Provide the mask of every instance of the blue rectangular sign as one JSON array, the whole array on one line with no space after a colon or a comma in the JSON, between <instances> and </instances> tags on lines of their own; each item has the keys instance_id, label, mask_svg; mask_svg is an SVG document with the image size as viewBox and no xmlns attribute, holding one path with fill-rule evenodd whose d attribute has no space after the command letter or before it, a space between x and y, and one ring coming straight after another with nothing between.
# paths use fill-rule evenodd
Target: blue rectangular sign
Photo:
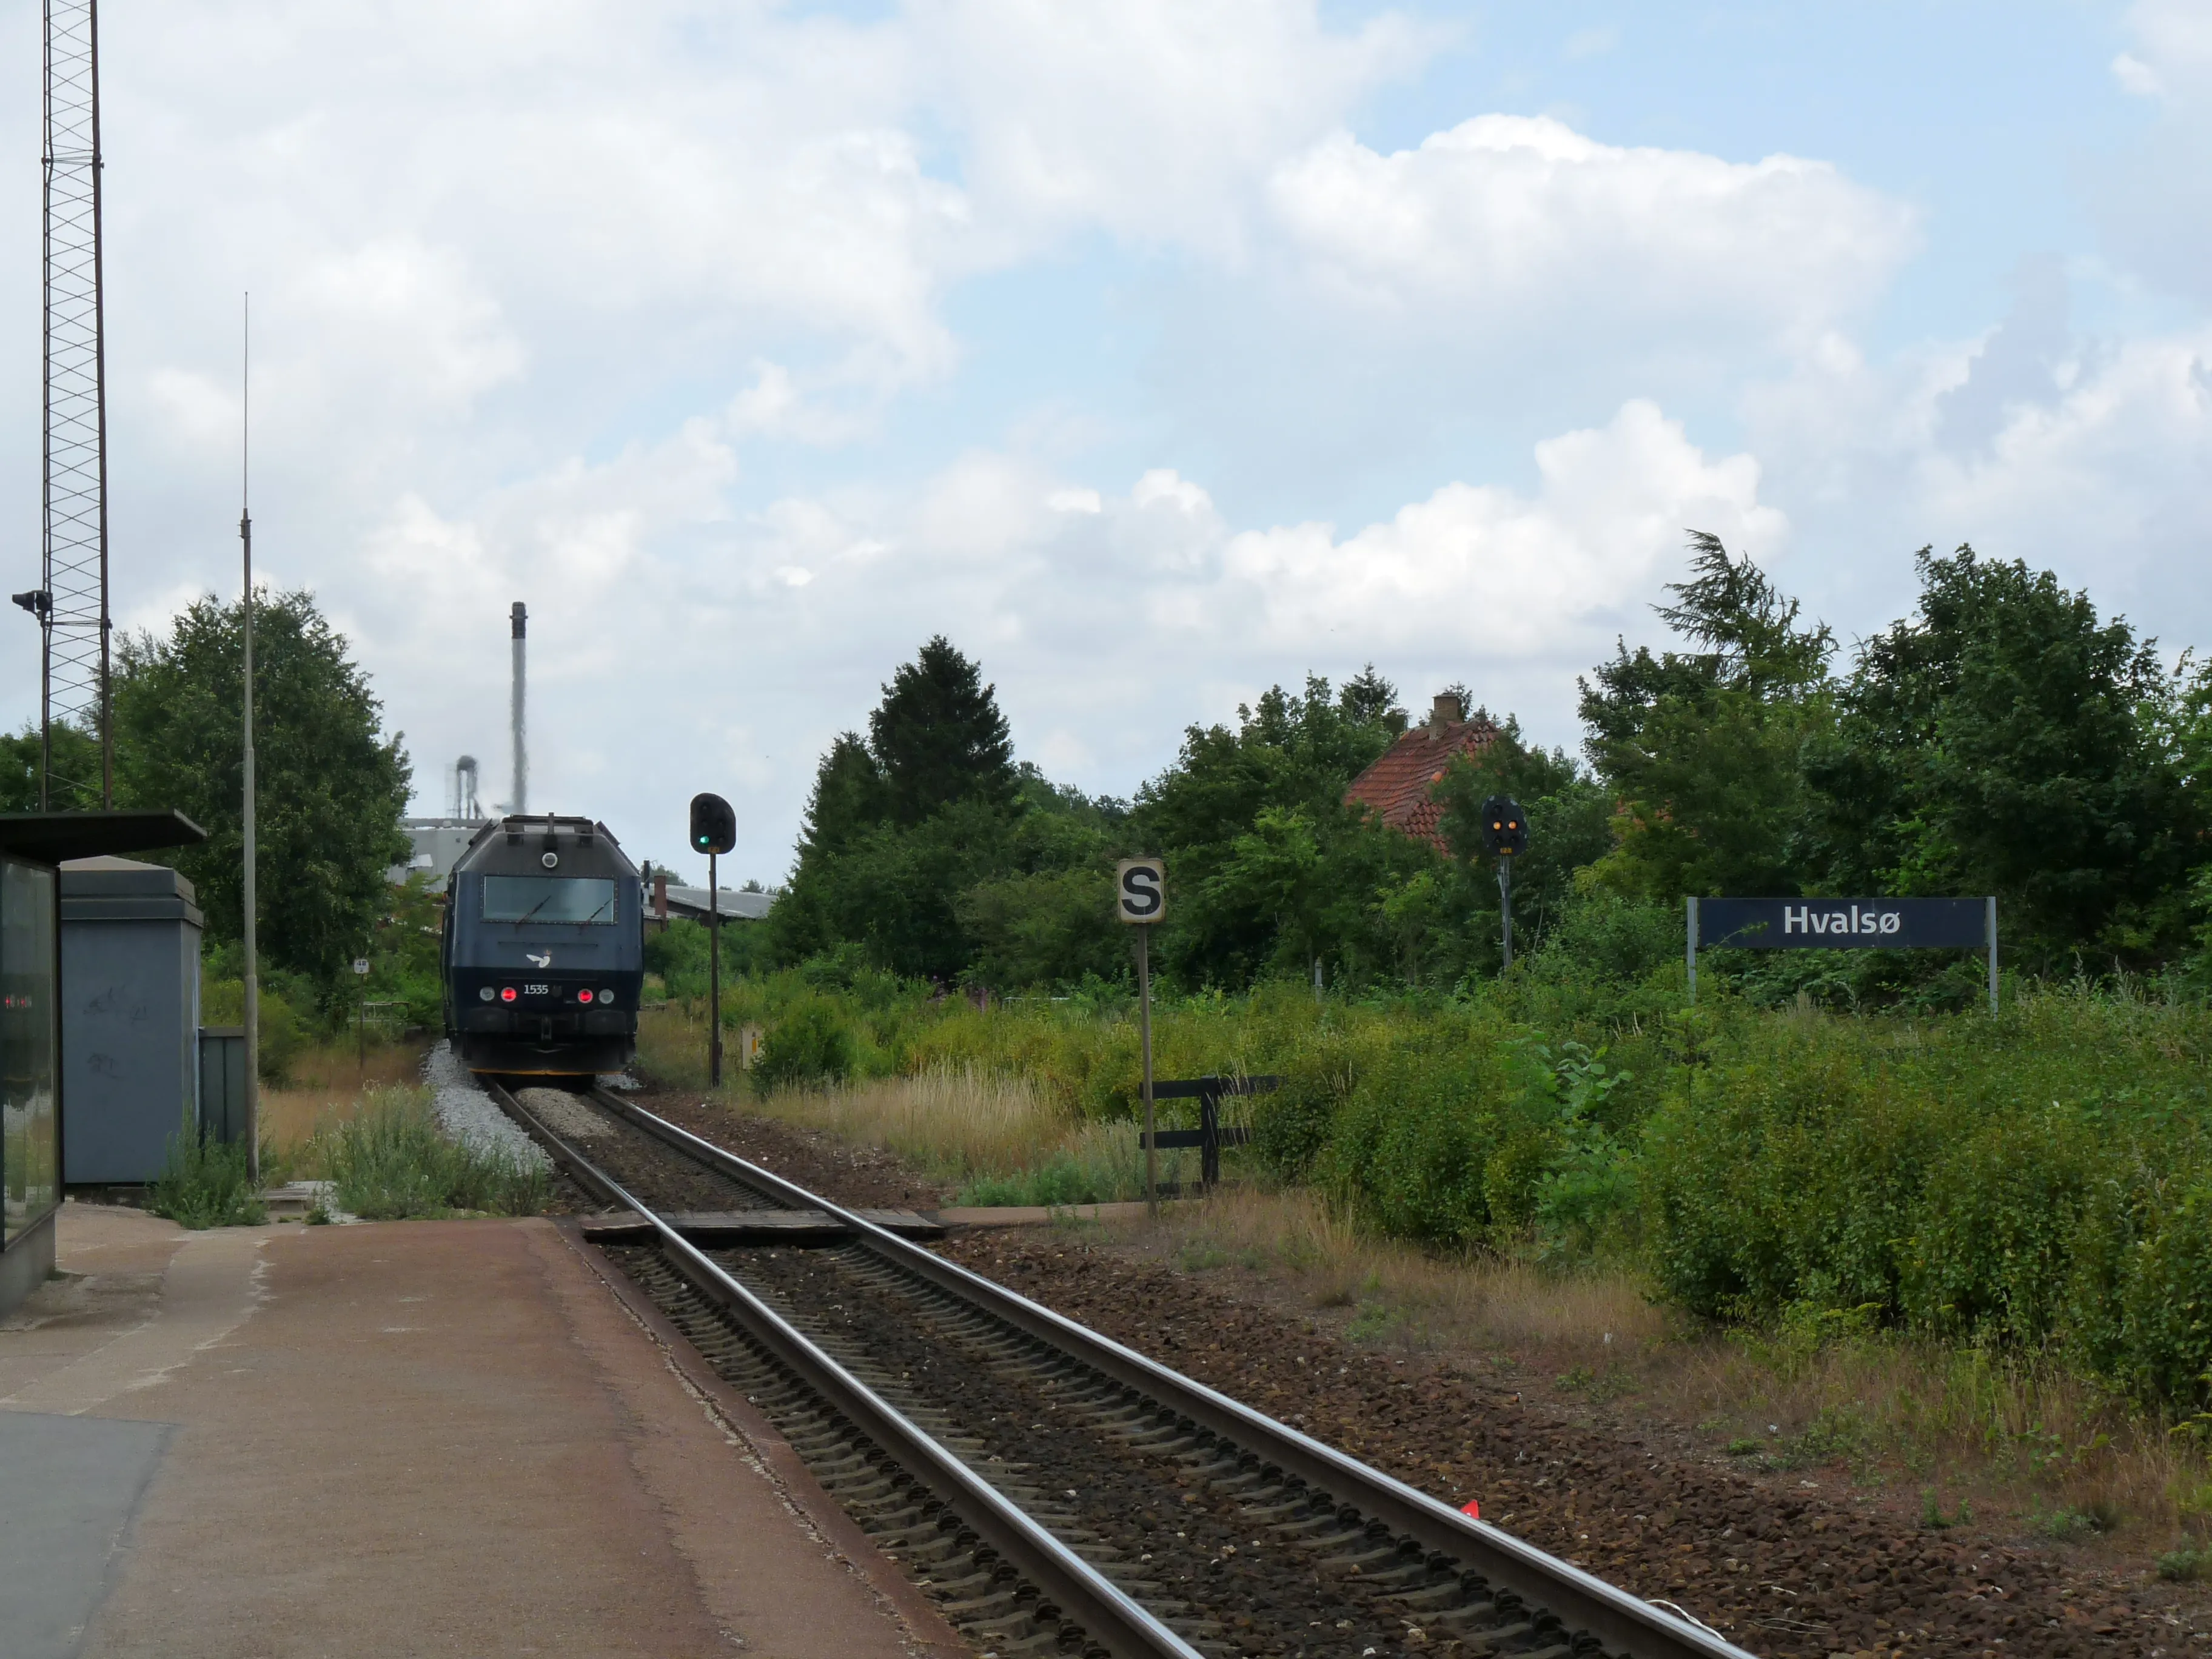
<instances>
[{"instance_id":1,"label":"blue rectangular sign","mask_svg":"<svg viewBox=\"0 0 2212 1659\"><path fill-rule=\"evenodd\" d=\"M1697 902L1695 948L1805 949L1979 947L1987 944L1988 902L1981 898L1714 898Z\"/></svg>"}]
</instances>

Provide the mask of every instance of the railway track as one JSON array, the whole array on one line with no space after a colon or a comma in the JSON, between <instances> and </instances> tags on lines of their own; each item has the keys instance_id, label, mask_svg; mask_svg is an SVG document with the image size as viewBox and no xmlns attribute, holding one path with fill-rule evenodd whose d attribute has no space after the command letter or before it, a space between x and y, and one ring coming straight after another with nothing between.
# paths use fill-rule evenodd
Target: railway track
<instances>
[{"instance_id":1,"label":"railway track","mask_svg":"<svg viewBox=\"0 0 2212 1659\"><path fill-rule=\"evenodd\" d=\"M491 1085L492 1097L594 1198L637 1219L604 1246L719 1372L763 1410L828 1490L982 1652L1147 1656L1497 1655L1501 1659L1747 1659L1706 1627L1633 1596L932 1253L902 1236L704 1141L603 1089L584 1097ZM704 1230L692 1218L701 1212L776 1212L782 1225Z\"/></svg>"}]
</instances>

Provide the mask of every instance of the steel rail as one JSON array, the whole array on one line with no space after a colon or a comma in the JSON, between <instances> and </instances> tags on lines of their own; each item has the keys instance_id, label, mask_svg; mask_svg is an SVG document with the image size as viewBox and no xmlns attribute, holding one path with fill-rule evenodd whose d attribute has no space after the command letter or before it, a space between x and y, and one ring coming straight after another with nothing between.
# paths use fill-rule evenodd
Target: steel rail
<instances>
[{"instance_id":1,"label":"steel rail","mask_svg":"<svg viewBox=\"0 0 2212 1659\"><path fill-rule=\"evenodd\" d=\"M1247 1450L1424 1547L1459 1559L1495 1583L1597 1638L1608 1652L1646 1659L1753 1659L1705 1626L1658 1607L1342 1453L779 1176L724 1150L601 1087L592 1089L592 1099L682 1153L788 1205L821 1210L850 1226L863 1243L947 1292L971 1304Z\"/></svg>"},{"instance_id":2,"label":"steel rail","mask_svg":"<svg viewBox=\"0 0 2212 1659\"><path fill-rule=\"evenodd\" d=\"M1201 1659L1198 1652L850 1372L593 1164L495 1080L486 1078L487 1091L575 1179L598 1199L630 1209L653 1225L664 1252L690 1284L733 1317L744 1331L940 1500L1045 1598L1036 1614L1068 1619L1117 1659Z\"/></svg>"}]
</instances>

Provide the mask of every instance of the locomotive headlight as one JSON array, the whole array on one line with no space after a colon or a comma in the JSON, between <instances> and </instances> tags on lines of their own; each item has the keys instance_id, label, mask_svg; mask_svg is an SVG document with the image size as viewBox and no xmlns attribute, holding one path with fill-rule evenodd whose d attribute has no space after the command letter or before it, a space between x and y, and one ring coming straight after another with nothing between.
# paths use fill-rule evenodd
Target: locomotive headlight
<instances>
[{"instance_id":1,"label":"locomotive headlight","mask_svg":"<svg viewBox=\"0 0 2212 1659\"><path fill-rule=\"evenodd\" d=\"M602 988L598 994L598 1000L603 1004L611 1004L614 994L611 989Z\"/></svg>"},{"instance_id":2,"label":"locomotive headlight","mask_svg":"<svg viewBox=\"0 0 2212 1659\"><path fill-rule=\"evenodd\" d=\"M495 994L494 989L489 986L480 987L479 994L480 1000L489 1002L494 1000Z\"/></svg>"},{"instance_id":3,"label":"locomotive headlight","mask_svg":"<svg viewBox=\"0 0 2212 1659\"><path fill-rule=\"evenodd\" d=\"M513 1003L516 999L517 994L515 988L510 986L501 988L500 994L501 1000L505 1002Z\"/></svg>"}]
</instances>

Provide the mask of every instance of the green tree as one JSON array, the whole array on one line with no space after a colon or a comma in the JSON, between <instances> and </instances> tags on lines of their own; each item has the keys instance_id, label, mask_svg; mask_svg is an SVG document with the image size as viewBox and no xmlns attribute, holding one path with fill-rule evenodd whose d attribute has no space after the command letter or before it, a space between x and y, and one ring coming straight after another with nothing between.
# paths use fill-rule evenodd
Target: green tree
<instances>
[{"instance_id":1,"label":"green tree","mask_svg":"<svg viewBox=\"0 0 2212 1659\"><path fill-rule=\"evenodd\" d=\"M2089 598L2021 563L1984 561L1964 545L1948 557L1917 555L1923 591L1917 613L1866 642L1843 695L1841 724L1808 752L1806 771L1814 790L1811 840L1832 884L1880 890L1997 894L2017 947L2053 967L2078 948L2154 960L2185 938L2188 872L2203 860L2207 817L2201 763L2191 762L2197 690L2121 619L2101 620Z\"/></svg>"},{"instance_id":2,"label":"green tree","mask_svg":"<svg viewBox=\"0 0 2212 1659\"><path fill-rule=\"evenodd\" d=\"M331 988L390 905L386 871L406 857L409 845L397 826L409 799L410 771L398 734L382 733L380 704L337 634L303 591L258 596L255 619L258 864L261 947L270 963ZM213 939L235 941L242 932L241 606L203 597L175 618L167 636L136 634L120 639L114 692L118 799L143 807L174 806L210 832L207 842L163 856L193 881Z\"/></svg>"},{"instance_id":3,"label":"green tree","mask_svg":"<svg viewBox=\"0 0 2212 1659\"><path fill-rule=\"evenodd\" d=\"M1748 559L1733 560L1717 537L1692 532L1692 578L1668 588L1678 602L1656 608L1660 618L1702 649L1686 653L1619 647L1615 658L1581 682L1581 714L1589 732L1585 748L1601 781L1614 799L1616 848L1595 867L1601 884L1629 896L1671 902L1687 894L1791 894L1800 890L1796 838L1806 812L1799 757L1805 743L1832 723L1832 689L1826 666L1835 645L1826 624L1802 623L1798 601L1785 598Z\"/></svg>"},{"instance_id":4,"label":"green tree","mask_svg":"<svg viewBox=\"0 0 2212 1659\"><path fill-rule=\"evenodd\" d=\"M52 775L46 810L59 811L97 809L101 805L100 746L96 737L67 723L57 723L52 731ZM0 734L0 811L32 812L40 811L40 769L44 752L39 725L31 721L18 734Z\"/></svg>"},{"instance_id":5,"label":"green tree","mask_svg":"<svg viewBox=\"0 0 2212 1659\"><path fill-rule=\"evenodd\" d=\"M856 732L841 733L818 765L816 782L805 812L802 847L823 854L832 853L869 828L885 821L891 805L881 768Z\"/></svg>"},{"instance_id":6,"label":"green tree","mask_svg":"<svg viewBox=\"0 0 2212 1659\"><path fill-rule=\"evenodd\" d=\"M1343 801L1348 786L1405 728L1393 688L1370 668L1337 692L1324 678L1310 675L1301 695L1274 686L1252 706L1239 706L1237 726L1191 726L1176 763L1141 790L1130 822L1133 842L1167 860L1171 900L1158 947L1164 967L1188 983L1242 986L1267 971L1303 975L1313 954L1370 973L1387 950L1372 938L1369 915L1395 867L1407 878L1434 854L1406 837L1376 829Z\"/></svg>"},{"instance_id":7,"label":"green tree","mask_svg":"<svg viewBox=\"0 0 2212 1659\"><path fill-rule=\"evenodd\" d=\"M870 742L848 732L836 741L819 765L792 880L769 919L769 942L775 960L790 963L855 945L877 969L948 981L971 977L1005 988L1069 982L1112 968L1116 958L1105 867L1127 808L1057 788L1031 766L1014 764L1006 724L977 667L939 636L896 672L869 721Z\"/></svg>"},{"instance_id":8,"label":"green tree","mask_svg":"<svg viewBox=\"0 0 2212 1659\"><path fill-rule=\"evenodd\" d=\"M1013 796L1016 775L1009 728L995 702L994 687L982 683L980 668L939 635L924 644L914 662L899 668L870 719L870 747L882 781L884 804L890 817L902 824L915 825L955 801L1006 805Z\"/></svg>"}]
</instances>

